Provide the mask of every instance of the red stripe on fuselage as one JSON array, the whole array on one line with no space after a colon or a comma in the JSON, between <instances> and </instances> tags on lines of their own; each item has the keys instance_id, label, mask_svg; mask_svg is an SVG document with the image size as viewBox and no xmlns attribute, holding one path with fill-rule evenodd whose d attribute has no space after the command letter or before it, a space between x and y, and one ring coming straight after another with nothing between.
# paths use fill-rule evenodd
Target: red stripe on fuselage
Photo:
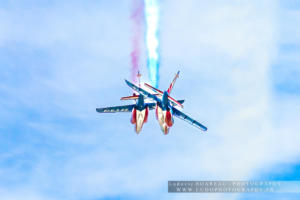
<instances>
[{"instance_id":1,"label":"red stripe on fuselage","mask_svg":"<svg viewBox=\"0 0 300 200\"><path fill-rule=\"evenodd\" d=\"M136 124L136 108L133 108L132 113L131 122L132 124Z\"/></svg>"},{"instance_id":2,"label":"red stripe on fuselage","mask_svg":"<svg viewBox=\"0 0 300 200\"><path fill-rule=\"evenodd\" d=\"M170 127L173 125L172 115L170 111L171 110L167 111L166 110L165 122L169 128Z\"/></svg>"},{"instance_id":3,"label":"red stripe on fuselage","mask_svg":"<svg viewBox=\"0 0 300 200\"><path fill-rule=\"evenodd\" d=\"M148 107L145 108L145 112L144 123L146 123L147 122L149 109Z\"/></svg>"}]
</instances>

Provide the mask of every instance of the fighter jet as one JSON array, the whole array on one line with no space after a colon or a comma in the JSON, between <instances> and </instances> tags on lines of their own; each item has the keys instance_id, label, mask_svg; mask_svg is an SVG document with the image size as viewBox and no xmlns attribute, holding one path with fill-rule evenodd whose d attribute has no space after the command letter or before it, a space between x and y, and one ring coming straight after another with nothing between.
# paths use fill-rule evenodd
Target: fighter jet
<instances>
[{"instance_id":1,"label":"fighter jet","mask_svg":"<svg viewBox=\"0 0 300 200\"><path fill-rule=\"evenodd\" d=\"M150 110L154 109L156 104L154 103L145 103L145 100L143 95L138 95L134 92L132 96L124 97L122 97L121 100L134 100L137 102L134 104L127 105L108 107L100 108L96 108L96 111L100 113L107 113L126 112L130 112L132 113L131 122L133 124L135 124L135 129L136 133L138 133L142 130L143 124L147 122L149 110ZM141 74L138 72L139 85L140 87L140 78Z\"/></svg>"},{"instance_id":2,"label":"fighter jet","mask_svg":"<svg viewBox=\"0 0 300 200\"><path fill-rule=\"evenodd\" d=\"M169 129L174 123L173 115L174 116L175 116L186 121L192 125L202 130L202 131L206 131L208 127L206 127L197 121L188 116L178 109L178 107L179 107L183 108L183 104L182 106L183 101L177 101L173 98L170 95L171 92L175 83L175 82L179 75L179 70L167 91L162 91L146 83L144 83L145 86L150 89L157 93L153 94L152 94L144 89L135 85L127 80L125 80L126 84L135 91L139 93L140 94L139 96L143 95L146 98L152 99L156 104L156 116L160 126L164 134L168 134L169 130Z\"/></svg>"},{"instance_id":3,"label":"fighter jet","mask_svg":"<svg viewBox=\"0 0 300 200\"><path fill-rule=\"evenodd\" d=\"M173 115L180 118L205 131L208 129L198 122L189 117L177 109L176 107L183 107L184 100L176 100L169 95L171 92L176 80L179 75L179 71L173 80L170 85L167 91L163 92L157 89L146 83L143 85L147 88L151 89L155 93L151 93L142 88L140 84L140 79L141 75L138 71L138 75L139 84L138 86L126 80L125 81L129 87L133 89L135 92L132 96L122 97L121 100L134 100L137 102L134 104L119 106L100 108L96 108L96 111L100 113L132 112L131 123L135 125L135 129L136 133L140 132L143 126L143 124L147 122L149 110L156 109L156 116L158 120L162 130L164 134L168 134L170 128L174 123L173 119ZM151 101L146 103L145 100Z\"/></svg>"}]
</instances>

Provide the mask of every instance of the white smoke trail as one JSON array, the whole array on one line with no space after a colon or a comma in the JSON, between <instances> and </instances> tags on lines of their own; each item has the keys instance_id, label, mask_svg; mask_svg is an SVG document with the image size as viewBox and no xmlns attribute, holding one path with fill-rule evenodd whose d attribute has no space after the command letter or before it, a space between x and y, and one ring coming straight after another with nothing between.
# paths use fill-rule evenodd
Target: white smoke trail
<instances>
[{"instance_id":1,"label":"white smoke trail","mask_svg":"<svg viewBox=\"0 0 300 200\"><path fill-rule=\"evenodd\" d=\"M152 83L152 85L156 87L158 86L159 76L159 55L158 50L159 44L158 33L159 11L159 7L157 1L158 0L145 0L145 8L146 30L146 40L147 54L148 60L147 60L150 79Z\"/></svg>"}]
</instances>

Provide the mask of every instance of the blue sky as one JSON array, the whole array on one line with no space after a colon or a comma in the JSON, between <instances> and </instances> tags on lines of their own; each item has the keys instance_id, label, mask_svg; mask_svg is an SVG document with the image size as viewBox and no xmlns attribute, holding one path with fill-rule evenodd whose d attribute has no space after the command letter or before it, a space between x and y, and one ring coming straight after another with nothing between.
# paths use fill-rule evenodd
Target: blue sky
<instances>
[{"instance_id":1,"label":"blue sky","mask_svg":"<svg viewBox=\"0 0 300 200\"><path fill-rule=\"evenodd\" d=\"M9 1L3 0L0 4L0 150L0 199L87 199L91 200L102 199L251 199L258 198L297 199L300 195L279 196L267 195L255 196L251 195L195 194L167 194L167 180L255 180L259 179L286 180L299 179L300 141L298 121L300 108L299 56L300 48L300 4L295 1L225 1L167 0L161 1L160 42L161 63L159 88L166 89L176 70L181 69L181 75L174 88L172 96L185 100L185 112L208 126L208 132L203 134L188 124L177 119L168 136L162 134L152 112L140 135L136 135L128 114L100 115L94 111L96 107L122 104L120 97L129 95L132 91L125 85L124 78L130 78L131 24L129 19L131 6L131 0L117 1L55 1ZM144 80L148 81L145 54L141 69Z\"/></svg>"}]
</instances>

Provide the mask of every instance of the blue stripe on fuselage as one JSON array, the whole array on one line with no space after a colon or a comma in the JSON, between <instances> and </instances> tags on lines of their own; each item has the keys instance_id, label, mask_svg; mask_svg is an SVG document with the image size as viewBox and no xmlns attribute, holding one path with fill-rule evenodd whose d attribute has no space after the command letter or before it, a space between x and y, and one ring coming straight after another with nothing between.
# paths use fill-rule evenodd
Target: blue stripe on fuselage
<instances>
[{"instance_id":1,"label":"blue stripe on fuselage","mask_svg":"<svg viewBox=\"0 0 300 200\"><path fill-rule=\"evenodd\" d=\"M144 96L140 94L137 101L136 105L136 109L141 111L145 109L144 98Z\"/></svg>"},{"instance_id":2,"label":"blue stripe on fuselage","mask_svg":"<svg viewBox=\"0 0 300 200\"><path fill-rule=\"evenodd\" d=\"M162 98L162 100L161 107L163 111L168 110L169 110L169 106L168 93L167 91L164 91Z\"/></svg>"}]
</instances>

